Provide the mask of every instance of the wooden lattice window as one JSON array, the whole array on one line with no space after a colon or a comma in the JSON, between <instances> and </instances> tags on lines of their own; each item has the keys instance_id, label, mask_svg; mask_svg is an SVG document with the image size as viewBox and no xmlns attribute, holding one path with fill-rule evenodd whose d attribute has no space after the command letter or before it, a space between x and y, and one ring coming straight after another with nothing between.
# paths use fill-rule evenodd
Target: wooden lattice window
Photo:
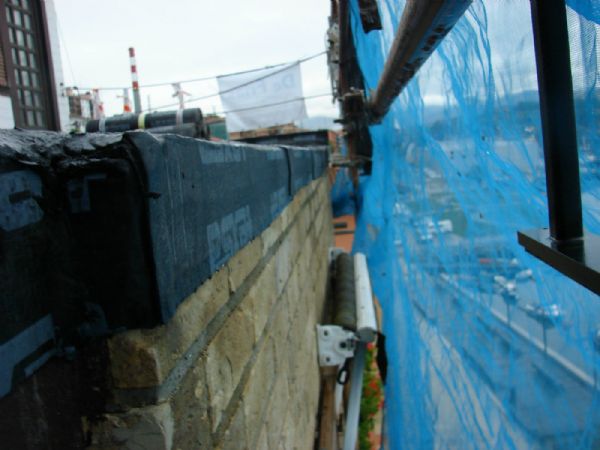
<instances>
[{"instance_id":1,"label":"wooden lattice window","mask_svg":"<svg viewBox=\"0 0 600 450\"><path fill-rule=\"evenodd\" d=\"M4 57L4 49L0 47L0 87L8 87L8 79L7 75L5 62Z\"/></svg>"},{"instance_id":2,"label":"wooden lattice window","mask_svg":"<svg viewBox=\"0 0 600 450\"><path fill-rule=\"evenodd\" d=\"M16 126L21 128L40 129L56 129L56 113L53 103L52 80L46 35L46 29L44 24L42 6L39 0L0 0L0 6L4 15L0 21L2 40L5 58L7 78L13 100L13 107Z\"/></svg>"}]
</instances>

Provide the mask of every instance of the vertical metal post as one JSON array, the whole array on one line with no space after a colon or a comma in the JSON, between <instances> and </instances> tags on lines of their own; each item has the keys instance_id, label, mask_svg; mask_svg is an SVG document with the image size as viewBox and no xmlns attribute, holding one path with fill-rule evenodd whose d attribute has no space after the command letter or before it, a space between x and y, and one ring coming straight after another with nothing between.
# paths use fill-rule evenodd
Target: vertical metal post
<instances>
[{"instance_id":1,"label":"vertical metal post","mask_svg":"<svg viewBox=\"0 0 600 450\"><path fill-rule=\"evenodd\" d=\"M103 105L102 101L100 99L100 94L98 89L92 89L92 103L93 107L92 116L93 119L102 119L105 117Z\"/></svg>"},{"instance_id":2,"label":"vertical metal post","mask_svg":"<svg viewBox=\"0 0 600 450\"><path fill-rule=\"evenodd\" d=\"M347 110L347 106L344 101L344 95L349 93L351 87L349 81L349 63L351 58L350 45L352 34L350 23L350 15L349 0L339 0L338 7L339 45L339 69L338 90L337 94L340 104L342 118L347 118L349 114ZM344 124L345 139L348 149L348 158L353 159L358 152L357 149L358 146L356 133L351 124ZM350 175L354 186L358 186L358 170L354 167L350 167Z\"/></svg>"},{"instance_id":3,"label":"vertical metal post","mask_svg":"<svg viewBox=\"0 0 600 450\"><path fill-rule=\"evenodd\" d=\"M179 102L179 110L184 110L185 108L185 96L189 96L190 94L182 89L181 85L182 84L178 82L176 83L172 83L172 86L174 90L174 95L173 93L172 97L177 97Z\"/></svg>"},{"instance_id":4,"label":"vertical metal post","mask_svg":"<svg viewBox=\"0 0 600 450\"><path fill-rule=\"evenodd\" d=\"M362 97L363 82L357 60L353 37L353 33L350 20L350 0L339 0L338 6L339 44L339 66L338 97L341 108L341 114L344 121L344 132L348 150L348 156L351 161L359 163L350 167L350 175L354 185L358 186L359 174L358 167L362 157L370 158L372 151L372 145L366 121L359 116L364 116L364 111ZM367 172L370 173L370 163L364 166Z\"/></svg>"},{"instance_id":5,"label":"vertical metal post","mask_svg":"<svg viewBox=\"0 0 600 450\"><path fill-rule=\"evenodd\" d=\"M548 202L549 210L550 236L557 241L567 241L581 238L583 234L580 180L572 81L568 32L565 0L531 0L531 9L538 79Z\"/></svg>"},{"instance_id":6,"label":"vertical metal post","mask_svg":"<svg viewBox=\"0 0 600 450\"><path fill-rule=\"evenodd\" d=\"M350 14L348 0L339 0L338 9L339 44L339 79L337 96L340 98L351 89L350 88L347 78L347 70L348 60L350 59L349 50L349 39L351 39L350 30Z\"/></svg>"},{"instance_id":7,"label":"vertical metal post","mask_svg":"<svg viewBox=\"0 0 600 450\"><path fill-rule=\"evenodd\" d=\"M134 107L135 113L141 113L141 100L139 88L138 75L136 62L135 55L135 50L132 46L129 49L130 62L132 81L132 87L134 103Z\"/></svg>"}]
</instances>

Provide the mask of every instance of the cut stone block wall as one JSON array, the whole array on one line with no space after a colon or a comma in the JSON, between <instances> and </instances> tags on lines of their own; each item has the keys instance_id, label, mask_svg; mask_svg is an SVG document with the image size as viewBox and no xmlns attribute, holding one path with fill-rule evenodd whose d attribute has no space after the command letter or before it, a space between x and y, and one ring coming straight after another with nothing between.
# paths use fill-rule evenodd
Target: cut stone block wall
<instances>
[{"instance_id":1,"label":"cut stone block wall","mask_svg":"<svg viewBox=\"0 0 600 450\"><path fill-rule=\"evenodd\" d=\"M242 249L179 306L174 316L167 324L148 330L130 330L110 337L107 346L107 371L110 380L109 407L104 414L84 418L85 433L93 450L146 448L179 450L210 448L233 449L309 449L313 447L320 386L315 326L321 319L325 302L328 274L328 250L332 242L331 212L328 181L322 176L300 190L289 205L265 231Z\"/></svg>"}]
</instances>

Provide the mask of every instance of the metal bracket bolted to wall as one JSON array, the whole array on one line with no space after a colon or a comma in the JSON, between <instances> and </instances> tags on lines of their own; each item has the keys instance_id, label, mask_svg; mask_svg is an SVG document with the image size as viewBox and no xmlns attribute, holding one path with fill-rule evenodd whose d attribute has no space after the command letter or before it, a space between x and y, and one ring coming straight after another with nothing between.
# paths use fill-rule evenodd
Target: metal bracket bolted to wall
<instances>
[{"instance_id":1,"label":"metal bracket bolted to wall","mask_svg":"<svg viewBox=\"0 0 600 450\"><path fill-rule=\"evenodd\" d=\"M338 379L342 372L346 372L350 368L350 384L346 412L345 428L343 450L355 450L358 435L359 417L363 378L367 349L367 345L376 341L378 333L378 327L366 258L364 254L356 253L348 264L349 255L336 248L332 248L329 253L330 261L336 260L338 265L342 257L346 262L343 266L350 271L344 271L339 275L342 292L348 293L348 286L350 281L350 292L354 293L354 317L345 323L344 327L337 325L317 325L319 362L321 366L345 366L338 375ZM340 379L336 387L336 411L339 411L338 402L342 400ZM352 277L348 280L347 275L353 273ZM344 301L348 300L348 295L344 295ZM347 302L342 304L347 308ZM353 361L346 361L351 357ZM352 328L354 331L345 328Z\"/></svg>"},{"instance_id":2,"label":"metal bracket bolted to wall","mask_svg":"<svg viewBox=\"0 0 600 450\"><path fill-rule=\"evenodd\" d=\"M347 358L352 358L354 355L356 337L354 333L336 325L317 325L319 363L321 367L330 366L338 366L344 364Z\"/></svg>"},{"instance_id":3,"label":"metal bracket bolted to wall","mask_svg":"<svg viewBox=\"0 0 600 450\"><path fill-rule=\"evenodd\" d=\"M357 252L352 258L354 270L355 314L354 323L345 328L341 326L332 324L322 325L317 325L317 337L319 360L320 366L333 366L343 364L347 358L352 358L359 343L366 344L375 342L378 330L368 269L365 255ZM333 247L329 249L329 259L330 263L343 253L342 249ZM355 331L347 329L352 327Z\"/></svg>"}]
</instances>

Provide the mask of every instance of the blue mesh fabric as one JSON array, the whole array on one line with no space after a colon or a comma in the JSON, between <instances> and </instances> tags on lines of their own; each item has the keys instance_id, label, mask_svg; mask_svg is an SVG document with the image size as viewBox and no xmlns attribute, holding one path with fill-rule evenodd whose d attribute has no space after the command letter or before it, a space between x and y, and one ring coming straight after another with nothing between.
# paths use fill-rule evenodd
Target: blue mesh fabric
<instances>
[{"instance_id":1,"label":"blue mesh fabric","mask_svg":"<svg viewBox=\"0 0 600 450\"><path fill-rule=\"evenodd\" d=\"M375 292L383 307L390 363L386 391L385 435L390 448L560 448L571 449L600 447L600 402L598 374L600 369L600 298L529 255L517 244L516 231L548 225L538 93L529 2L525 0L476 0L393 105L382 124L371 127L374 148L372 176L361 180L355 250L367 253ZM584 206L584 224L589 231L600 234L600 141L599 31L600 1L572 0L567 2ZM356 0L351 0L351 20L357 52L368 93L377 83L402 12L404 1L379 0L384 30L363 34Z\"/></svg>"},{"instance_id":2,"label":"blue mesh fabric","mask_svg":"<svg viewBox=\"0 0 600 450\"><path fill-rule=\"evenodd\" d=\"M335 180L331 189L331 198L333 217L338 217L346 215L351 215L355 214L355 209L354 190L348 169L342 168L337 171Z\"/></svg>"},{"instance_id":3,"label":"blue mesh fabric","mask_svg":"<svg viewBox=\"0 0 600 450\"><path fill-rule=\"evenodd\" d=\"M334 182L331 188L331 200L333 217L338 217L346 215L352 215L356 213L355 197L354 188L349 171L349 169L341 167L337 170ZM340 154L347 157L347 149L344 142L342 140L340 147Z\"/></svg>"}]
</instances>

